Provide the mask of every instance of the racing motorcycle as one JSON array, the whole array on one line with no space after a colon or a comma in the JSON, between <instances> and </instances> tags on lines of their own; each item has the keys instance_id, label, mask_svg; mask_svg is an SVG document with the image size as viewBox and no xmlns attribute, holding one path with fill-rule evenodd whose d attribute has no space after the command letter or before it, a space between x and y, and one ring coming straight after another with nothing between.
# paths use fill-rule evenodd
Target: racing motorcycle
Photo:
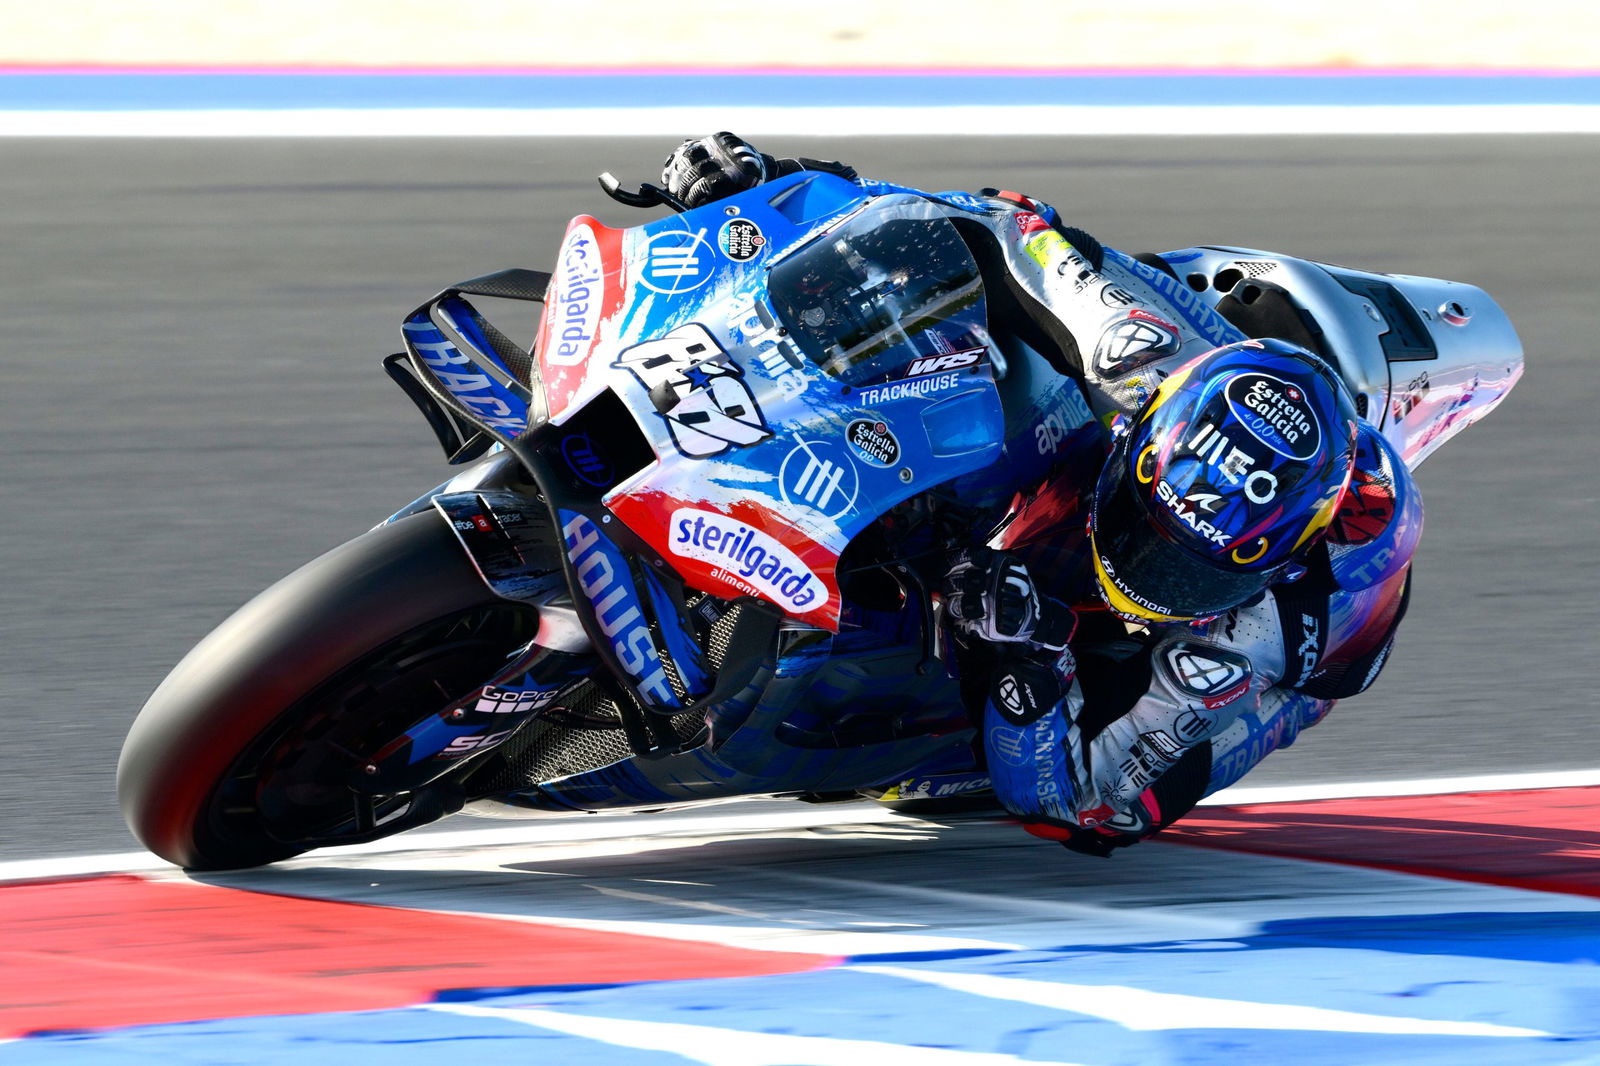
<instances>
[{"instance_id":1,"label":"racing motorcycle","mask_svg":"<svg viewBox=\"0 0 1600 1066\"><path fill-rule=\"evenodd\" d=\"M648 184L633 192L601 176L614 200L675 212L626 230L580 215L569 224L551 272L510 269L449 287L408 316L385 370L416 404L459 473L364 534L306 565L247 603L192 650L149 698L128 735L118 768L119 801L135 837L180 866L213 870L270 863L318 847L374 840L458 812L518 814L654 808L750 795L942 797L986 788L933 593L952 553L1003 520L1014 489L1065 469L1099 470L1107 438L1076 381L1050 368L983 218L1003 209L993 200L800 172L693 211ZM1521 348L1503 312L1478 288L1434 279L1372 274L1239 247L1194 247L1139 260L1186 314L1225 343L1249 335L1287 335L1320 351L1344 374L1363 416L1379 425L1413 466L1500 401L1521 374ZM542 304L532 347L515 342L484 313L490 303L529 325ZM1069 261L1071 247L1046 226L1029 251Z\"/></svg>"}]
</instances>

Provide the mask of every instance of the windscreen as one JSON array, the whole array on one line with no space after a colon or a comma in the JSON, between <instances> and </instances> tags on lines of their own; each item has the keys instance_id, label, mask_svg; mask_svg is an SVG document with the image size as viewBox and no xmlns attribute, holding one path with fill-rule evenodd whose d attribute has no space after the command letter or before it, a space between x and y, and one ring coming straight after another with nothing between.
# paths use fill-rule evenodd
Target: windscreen
<instances>
[{"instance_id":1,"label":"windscreen","mask_svg":"<svg viewBox=\"0 0 1600 1066\"><path fill-rule=\"evenodd\" d=\"M868 209L776 264L769 275L769 293L778 319L807 357L828 374L856 387L882 380L914 359L973 350L987 344L986 319L978 266L953 224L921 199L907 197L903 202Z\"/></svg>"}]
</instances>

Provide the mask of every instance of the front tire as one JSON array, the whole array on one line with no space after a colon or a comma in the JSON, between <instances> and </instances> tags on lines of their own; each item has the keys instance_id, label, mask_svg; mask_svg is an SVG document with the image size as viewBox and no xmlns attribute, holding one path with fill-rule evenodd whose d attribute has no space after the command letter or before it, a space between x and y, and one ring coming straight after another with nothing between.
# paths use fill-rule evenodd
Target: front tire
<instances>
[{"instance_id":1,"label":"front tire","mask_svg":"<svg viewBox=\"0 0 1600 1066\"><path fill-rule=\"evenodd\" d=\"M530 638L538 622L535 610L497 598L482 581L443 518L431 509L371 531L306 564L244 605L194 648L153 693L136 719L122 749L117 778L119 803L133 835L151 851L177 865L197 869L239 868L273 862L321 845L340 833L340 803L355 795L339 785L352 735L419 714L465 692L495 670L514 647Z\"/></svg>"}]
</instances>

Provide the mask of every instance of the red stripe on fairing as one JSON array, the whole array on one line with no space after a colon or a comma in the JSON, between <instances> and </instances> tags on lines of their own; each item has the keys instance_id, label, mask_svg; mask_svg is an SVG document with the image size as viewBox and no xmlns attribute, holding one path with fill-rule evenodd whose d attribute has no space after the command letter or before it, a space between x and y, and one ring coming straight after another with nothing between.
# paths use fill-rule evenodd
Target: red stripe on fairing
<instances>
[{"instance_id":1,"label":"red stripe on fairing","mask_svg":"<svg viewBox=\"0 0 1600 1066\"><path fill-rule=\"evenodd\" d=\"M598 305L592 333L585 344L583 357L575 363L557 363L551 359L550 346L559 344L561 339L551 337L560 304L567 294L566 257L560 253L546 294L532 352L539 363L541 380L550 419L565 418L573 398L580 392L591 373L604 373L604 360L591 367L589 360L599 340L600 331L608 327L622 306L626 290L622 249L624 230L609 228L589 215L578 215L569 222L560 247L563 253L575 230L586 229L593 238L599 260L594 282L600 289L599 296L591 299Z\"/></svg>"},{"instance_id":2,"label":"red stripe on fairing","mask_svg":"<svg viewBox=\"0 0 1600 1066\"><path fill-rule=\"evenodd\" d=\"M1410 797L1351 799L1199 809L1160 836L1162 840L1242 852L1322 861L1533 890L1600 897L1600 787Z\"/></svg>"},{"instance_id":3,"label":"red stripe on fairing","mask_svg":"<svg viewBox=\"0 0 1600 1066\"><path fill-rule=\"evenodd\" d=\"M835 965L835 956L755 951L708 944L383 907L282 897L222 888L117 877L0 887L0 1039L46 1030L93 1028L272 1014L299 1014L401 1007L431 1001L441 990L613 983L804 972Z\"/></svg>"},{"instance_id":4,"label":"red stripe on fairing","mask_svg":"<svg viewBox=\"0 0 1600 1066\"><path fill-rule=\"evenodd\" d=\"M719 513L770 536L796 555L827 591L827 600L803 613L761 592L761 597L816 626L838 632L841 604L837 573L838 555L789 523L754 497L747 500L730 502L690 499L651 489L613 498L608 505L613 513L671 564L689 586L718 596L737 597L752 594L744 583L716 576L717 570L727 570L710 561L679 554L672 550L674 536L669 517L681 507Z\"/></svg>"}]
</instances>

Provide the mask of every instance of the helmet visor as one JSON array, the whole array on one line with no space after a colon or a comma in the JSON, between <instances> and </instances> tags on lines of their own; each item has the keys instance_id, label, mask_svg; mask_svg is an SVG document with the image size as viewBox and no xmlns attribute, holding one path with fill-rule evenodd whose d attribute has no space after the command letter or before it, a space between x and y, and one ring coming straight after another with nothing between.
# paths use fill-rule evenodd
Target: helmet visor
<instances>
[{"instance_id":1,"label":"helmet visor","mask_svg":"<svg viewBox=\"0 0 1600 1066\"><path fill-rule=\"evenodd\" d=\"M1103 469L1091 522L1091 541L1098 577L1109 606L1119 614L1143 622L1187 621L1218 615L1237 606L1268 586L1278 570L1246 572L1225 570L1174 543L1158 526L1132 486L1123 454L1114 454Z\"/></svg>"}]
</instances>

